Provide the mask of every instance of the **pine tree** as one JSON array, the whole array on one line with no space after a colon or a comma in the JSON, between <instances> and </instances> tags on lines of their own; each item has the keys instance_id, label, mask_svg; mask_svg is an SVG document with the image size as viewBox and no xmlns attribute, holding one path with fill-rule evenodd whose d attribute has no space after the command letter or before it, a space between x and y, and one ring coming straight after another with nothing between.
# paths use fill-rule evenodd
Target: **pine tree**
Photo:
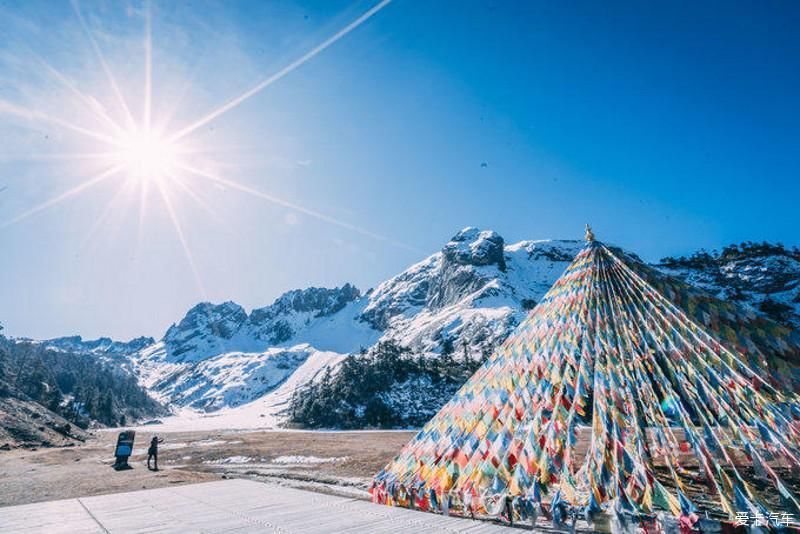
<instances>
[{"instance_id":1,"label":"pine tree","mask_svg":"<svg viewBox=\"0 0 800 534\"><path fill-rule=\"evenodd\" d=\"M98 409L98 419L107 424L113 424L115 420L112 395L109 389L101 396Z\"/></svg>"}]
</instances>

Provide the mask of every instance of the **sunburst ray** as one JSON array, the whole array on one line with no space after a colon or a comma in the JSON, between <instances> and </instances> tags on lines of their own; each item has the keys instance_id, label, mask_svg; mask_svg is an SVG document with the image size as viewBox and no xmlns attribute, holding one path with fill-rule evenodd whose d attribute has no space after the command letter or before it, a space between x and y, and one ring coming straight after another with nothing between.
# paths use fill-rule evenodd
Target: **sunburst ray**
<instances>
[{"instance_id":1,"label":"sunburst ray","mask_svg":"<svg viewBox=\"0 0 800 534\"><path fill-rule=\"evenodd\" d=\"M389 238L352 224L337 219L330 216L285 200L275 196L253 188L232 180L224 178L213 173L207 172L182 163L179 167L186 171L205 178L217 183L248 194L255 197L289 209L366 236L381 241L387 242L399 247L414 250L411 246Z\"/></svg>"},{"instance_id":2,"label":"sunburst ray","mask_svg":"<svg viewBox=\"0 0 800 534\"><path fill-rule=\"evenodd\" d=\"M215 221L233 235L239 236L239 233L202 198L187 184L176 174L171 174L168 176L170 179L170 183L176 184L197 206L205 212Z\"/></svg>"},{"instance_id":3,"label":"sunburst ray","mask_svg":"<svg viewBox=\"0 0 800 534\"><path fill-rule=\"evenodd\" d=\"M118 134L123 131L120 125L110 117L100 103L92 97L81 92L70 79L42 58L35 54L34 56L43 68L55 79L70 91L83 105L87 109L102 120Z\"/></svg>"},{"instance_id":4,"label":"sunburst ray","mask_svg":"<svg viewBox=\"0 0 800 534\"><path fill-rule=\"evenodd\" d=\"M184 253L193 275L198 288L204 299L206 298L206 292L192 254L168 192L162 182L155 182L164 202L164 205L171 220Z\"/></svg>"},{"instance_id":5,"label":"sunburst ray","mask_svg":"<svg viewBox=\"0 0 800 534\"><path fill-rule=\"evenodd\" d=\"M152 88L152 40L151 17L151 5L148 0L145 5L145 35L144 39L145 59L144 106L144 116L143 121L145 129L149 130L151 126Z\"/></svg>"},{"instance_id":6,"label":"sunburst ray","mask_svg":"<svg viewBox=\"0 0 800 534\"><path fill-rule=\"evenodd\" d=\"M21 221L35 214L51 207L69 198L74 196L91 187L107 179L117 173L122 169L122 165L116 165L68 190L32 208L5 222L0 224L0 228L5 228Z\"/></svg>"},{"instance_id":7,"label":"sunburst ray","mask_svg":"<svg viewBox=\"0 0 800 534\"><path fill-rule=\"evenodd\" d=\"M105 143L110 145L119 146L119 142L107 134L83 127L60 118L45 113L41 111L34 110L19 106L5 100L0 99L0 114L12 115L27 121L50 123Z\"/></svg>"},{"instance_id":8,"label":"sunburst ray","mask_svg":"<svg viewBox=\"0 0 800 534\"><path fill-rule=\"evenodd\" d=\"M99 61L110 86L115 96L120 107L125 115L126 123L129 128L134 126L135 122L122 92L99 46L82 14L78 0L71 0L72 6L86 37Z\"/></svg>"},{"instance_id":9,"label":"sunburst ray","mask_svg":"<svg viewBox=\"0 0 800 534\"><path fill-rule=\"evenodd\" d=\"M113 157L114 152L68 152L60 153L57 152L53 153L30 153L26 154L12 153L0 153L0 161L72 161L107 160Z\"/></svg>"},{"instance_id":10,"label":"sunburst ray","mask_svg":"<svg viewBox=\"0 0 800 534\"><path fill-rule=\"evenodd\" d=\"M136 256L138 257L141 250L144 233L144 223L148 207L147 203L149 190L149 182L147 181L140 184L138 217L136 249Z\"/></svg>"},{"instance_id":11,"label":"sunburst ray","mask_svg":"<svg viewBox=\"0 0 800 534\"><path fill-rule=\"evenodd\" d=\"M122 198L125 193L128 193L131 187L129 181L124 181L118 188L116 192L111 197L101 213L96 219L78 246L77 250L80 251L84 250L98 231L104 226L112 213L117 202Z\"/></svg>"},{"instance_id":12,"label":"sunburst ray","mask_svg":"<svg viewBox=\"0 0 800 534\"><path fill-rule=\"evenodd\" d=\"M392 0L382 0L349 24L296 60L274 74L266 78L247 91L238 96L172 135L171 140L176 141L201 127L255 95L270 85L284 77L334 44L362 24L389 4Z\"/></svg>"}]
</instances>

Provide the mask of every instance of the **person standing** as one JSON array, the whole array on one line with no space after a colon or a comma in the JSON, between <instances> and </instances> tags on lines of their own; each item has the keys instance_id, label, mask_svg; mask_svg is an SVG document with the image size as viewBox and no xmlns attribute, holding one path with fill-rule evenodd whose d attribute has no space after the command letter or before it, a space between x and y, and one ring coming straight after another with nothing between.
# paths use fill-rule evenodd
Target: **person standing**
<instances>
[{"instance_id":1,"label":"person standing","mask_svg":"<svg viewBox=\"0 0 800 534\"><path fill-rule=\"evenodd\" d=\"M153 436L151 440L150 445L148 451L148 455L147 464L149 470L158 471L158 444L164 441L162 438L158 438L157 436ZM154 466L152 469L150 465L151 459L155 460L154 461Z\"/></svg>"}]
</instances>

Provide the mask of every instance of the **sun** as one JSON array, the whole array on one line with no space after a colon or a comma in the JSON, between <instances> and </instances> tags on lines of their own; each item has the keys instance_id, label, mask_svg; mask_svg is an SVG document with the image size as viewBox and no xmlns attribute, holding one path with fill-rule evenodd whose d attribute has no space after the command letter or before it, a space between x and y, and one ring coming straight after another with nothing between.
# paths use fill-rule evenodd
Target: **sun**
<instances>
[{"instance_id":1,"label":"sun","mask_svg":"<svg viewBox=\"0 0 800 534\"><path fill-rule=\"evenodd\" d=\"M114 155L115 164L119 165L130 178L140 182L153 181L162 181L174 173L181 163L179 155L180 151L176 143L170 140L157 130L143 127L138 127L120 135L118 140L119 150Z\"/></svg>"},{"instance_id":2,"label":"sun","mask_svg":"<svg viewBox=\"0 0 800 534\"><path fill-rule=\"evenodd\" d=\"M138 244L142 242L142 221L149 212L147 204L151 194L161 198L161 204L171 222L201 294L205 294L181 221L179 203L172 199L181 194L218 220L223 220L197 191L200 182L210 182L221 188L237 190L272 204L369 237L405 248L410 247L363 228L280 198L272 194L219 175L214 169L218 166L206 159L213 147L204 146L202 140L192 136L213 121L242 104L317 56L386 7L393 0L380 0L353 21L278 71L266 76L249 89L182 127L174 127L170 122L176 111L153 105L153 53L151 23L151 4L146 1L142 16L144 33L142 98L140 107L129 102L127 86L119 83L77 1L71 4L77 20L96 57L96 63L104 74L113 99L109 102L101 102L94 95L98 88L85 93L78 81L71 79L42 57L35 57L51 81L66 92L65 105L76 106L82 111L77 121L10 102L0 95L0 116L9 114L26 122L45 124L59 128L65 136L69 133L83 149L59 153L25 154L32 159L92 162L90 175L64 191L0 223L0 231L85 192L98 184L123 177L107 204L87 233L86 240L114 214L122 212L115 203L133 195L138 196L139 206Z\"/></svg>"}]
</instances>

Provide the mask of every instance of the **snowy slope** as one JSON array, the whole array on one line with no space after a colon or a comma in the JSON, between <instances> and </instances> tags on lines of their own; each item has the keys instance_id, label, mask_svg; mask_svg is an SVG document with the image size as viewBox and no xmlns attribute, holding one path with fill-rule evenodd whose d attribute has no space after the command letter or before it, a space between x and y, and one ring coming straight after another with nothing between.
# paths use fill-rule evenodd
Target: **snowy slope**
<instances>
[{"instance_id":1,"label":"snowy slope","mask_svg":"<svg viewBox=\"0 0 800 534\"><path fill-rule=\"evenodd\" d=\"M179 408L173 416L164 418L158 427L159 431L179 431L202 430L266 428L275 428L285 420L285 413L292 395L297 388L319 377L328 367L335 368L346 355L334 352L312 351L307 347L297 347L298 350L308 350L307 357L288 377L280 386L265 394L256 400L236 406L222 408L216 411L205 411L189 408ZM154 425L144 427L148 432L154 430Z\"/></svg>"},{"instance_id":2,"label":"snowy slope","mask_svg":"<svg viewBox=\"0 0 800 534\"><path fill-rule=\"evenodd\" d=\"M234 407L256 399L275 388L305 362L310 352L308 346L300 346L287 349L273 348L260 353L229 352L189 364L179 372L186 378L178 380L174 379L174 373L153 384L152 388L171 403L207 411L211 411L224 407Z\"/></svg>"}]
</instances>

